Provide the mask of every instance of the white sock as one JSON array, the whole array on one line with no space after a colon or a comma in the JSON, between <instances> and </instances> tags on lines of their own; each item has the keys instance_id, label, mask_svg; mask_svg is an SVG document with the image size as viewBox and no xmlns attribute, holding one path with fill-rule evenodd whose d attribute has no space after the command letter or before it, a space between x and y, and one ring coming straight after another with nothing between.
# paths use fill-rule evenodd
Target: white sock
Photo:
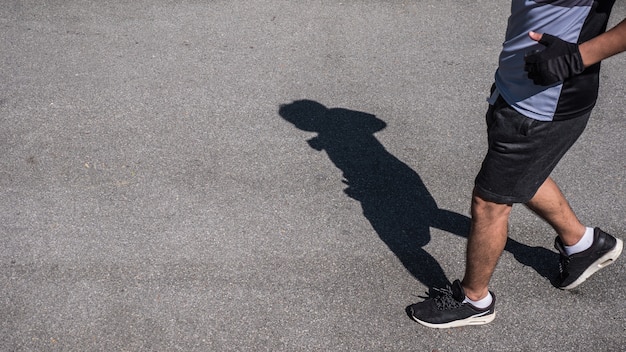
<instances>
[{"instance_id":1,"label":"white sock","mask_svg":"<svg viewBox=\"0 0 626 352\"><path fill-rule=\"evenodd\" d=\"M577 253L579 253L591 247L593 243L594 237L594 229L587 227L585 232L582 238L575 244L571 246L564 246L565 251L568 256Z\"/></svg>"},{"instance_id":2,"label":"white sock","mask_svg":"<svg viewBox=\"0 0 626 352\"><path fill-rule=\"evenodd\" d=\"M493 298L490 292L488 292L488 295L484 298L477 301L474 301L470 299L466 296L463 302L465 302L469 303L475 307L479 309L484 309L491 305Z\"/></svg>"}]
</instances>

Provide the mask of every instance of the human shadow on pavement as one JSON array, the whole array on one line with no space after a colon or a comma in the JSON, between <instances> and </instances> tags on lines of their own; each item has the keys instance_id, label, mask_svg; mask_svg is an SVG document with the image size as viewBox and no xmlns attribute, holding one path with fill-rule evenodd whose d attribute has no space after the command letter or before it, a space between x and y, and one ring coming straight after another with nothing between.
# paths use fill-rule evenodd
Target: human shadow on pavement
<instances>
[{"instance_id":1,"label":"human shadow on pavement","mask_svg":"<svg viewBox=\"0 0 626 352\"><path fill-rule=\"evenodd\" d=\"M430 227L437 228L466 238L469 232L470 222L469 217L439 207L418 174L408 166L386 150L373 134L386 128L386 123L372 114L340 108L330 108L311 100L300 100L280 106L278 115L301 130L318 134L307 141L310 147L318 151L325 151L332 162L343 172L344 182L347 186L345 194L361 203L364 215L382 240L415 278L428 287L443 287L450 282L437 260L423 248L431 240ZM509 239L506 248L520 262L535 269L538 273L547 278L553 277L555 273L549 270L557 260L555 253L540 247L530 247ZM459 259L463 259L463 253L458 253Z\"/></svg>"}]
</instances>

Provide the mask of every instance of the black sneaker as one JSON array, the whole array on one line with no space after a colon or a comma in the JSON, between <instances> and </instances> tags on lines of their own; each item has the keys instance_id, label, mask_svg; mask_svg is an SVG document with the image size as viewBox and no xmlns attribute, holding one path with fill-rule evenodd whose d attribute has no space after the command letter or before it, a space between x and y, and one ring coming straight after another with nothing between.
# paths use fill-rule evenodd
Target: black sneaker
<instances>
[{"instance_id":1,"label":"black sneaker","mask_svg":"<svg viewBox=\"0 0 626 352\"><path fill-rule=\"evenodd\" d=\"M435 289L440 293L422 302L411 305L406 309L411 318L423 325L433 328L448 328L472 325L481 325L486 324L494 320L495 316L495 295L491 293L493 300L490 306L485 309L479 309L468 303L464 303L465 295L464 291L459 280L455 280L453 284L445 289Z\"/></svg>"},{"instance_id":2,"label":"black sneaker","mask_svg":"<svg viewBox=\"0 0 626 352\"><path fill-rule=\"evenodd\" d=\"M582 252L568 256L565 251L563 243L558 236L555 240L555 248L560 252L560 274L557 280L557 286L562 289L568 290L574 288L582 283L589 277L597 271L613 263L619 256L623 249L623 242L595 227L594 232L594 239L591 247Z\"/></svg>"}]
</instances>

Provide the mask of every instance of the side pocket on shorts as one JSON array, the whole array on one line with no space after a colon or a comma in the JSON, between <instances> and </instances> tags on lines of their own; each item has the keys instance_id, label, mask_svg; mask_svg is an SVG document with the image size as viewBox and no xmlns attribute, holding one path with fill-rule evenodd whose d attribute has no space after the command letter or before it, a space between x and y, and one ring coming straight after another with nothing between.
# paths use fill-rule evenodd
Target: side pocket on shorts
<instances>
[{"instance_id":1,"label":"side pocket on shorts","mask_svg":"<svg viewBox=\"0 0 626 352\"><path fill-rule=\"evenodd\" d=\"M533 127L537 125L539 123L538 120L526 117L525 118L525 119L521 125L519 131L521 135L526 136L530 136L532 133Z\"/></svg>"}]
</instances>

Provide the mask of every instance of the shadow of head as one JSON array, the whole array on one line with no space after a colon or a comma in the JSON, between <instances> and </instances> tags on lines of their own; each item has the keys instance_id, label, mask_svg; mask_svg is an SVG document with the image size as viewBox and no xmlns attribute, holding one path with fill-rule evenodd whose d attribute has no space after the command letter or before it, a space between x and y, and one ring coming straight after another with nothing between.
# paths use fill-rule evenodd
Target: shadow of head
<instances>
[{"instance_id":1,"label":"shadow of head","mask_svg":"<svg viewBox=\"0 0 626 352\"><path fill-rule=\"evenodd\" d=\"M328 124L328 117L329 109L317 102L309 100L298 100L288 104L284 104L279 107L279 115L299 129L311 132L319 132L325 128Z\"/></svg>"},{"instance_id":2,"label":"shadow of head","mask_svg":"<svg viewBox=\"0 0 626 352\"><path fill-rule=\"evenodd\" d=\"M341 108L329 108L317 102L310 100L298 100L288 104L281 105L278 112L281 117L292 124L299 129L308 132L316 132L320 134L326 134L338 137L342 136L342 140L335 141L340 144L351 143L355 140L369 138L372 134L385 128L387 124L374 115L363 112Z\"/></svg>"}]
</instances>

